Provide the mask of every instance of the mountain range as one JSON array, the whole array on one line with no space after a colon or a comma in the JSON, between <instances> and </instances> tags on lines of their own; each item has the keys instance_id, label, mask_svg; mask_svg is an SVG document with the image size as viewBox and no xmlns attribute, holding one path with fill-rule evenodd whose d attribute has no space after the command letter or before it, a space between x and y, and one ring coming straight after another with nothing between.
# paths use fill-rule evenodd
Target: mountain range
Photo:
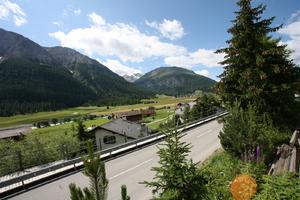
<instances>
[{"instance_id":1,"label":"mountain range","mask_svg":"<svg viewBox=\"0 0 300 200\"><path fill-rule=\"evenodd\" d=\"M0 29L0 107L0 115L5 116L24 113L42 111L60 109L60 108L77 106L90 103L98 105L132 103L136 103L142 98L150 97L152 93L141 89L132 83L128 82L121 77L111 71L106 67L95 60L81 54L72 49L60 47L43 47L19 34Z\"/></svg>"},{"instance_id":2,"label":"mountain range","mask_svg":"<svg viewBox=\"0 0 300 200\"><path fill-rule=\"evenodd\" d=\"M156 93L163 93L171 95L178 95L190 93L197 89L210 90L212 85L216 82L208 78L198 75L191 71L175 67L163 67L147 73L142 78L140 73L132 76L121 77L97 61L86 56L72 49L63 47L43 47L27 38L14 32L10 32L0 28L0 116L5 116L42 111L53 110L68 107L72 107L82 105L108 105L137 103L141 98L148 98L152 96Z\"/></svg>"}]
</instances>

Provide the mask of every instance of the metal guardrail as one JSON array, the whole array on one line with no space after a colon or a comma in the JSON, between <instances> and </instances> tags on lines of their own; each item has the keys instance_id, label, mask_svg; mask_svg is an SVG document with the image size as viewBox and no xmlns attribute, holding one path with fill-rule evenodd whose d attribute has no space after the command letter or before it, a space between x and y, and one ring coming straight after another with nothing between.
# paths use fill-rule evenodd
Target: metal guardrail
<instances>
[{"instance_id":1,"label":"metal guardrail","mask_svg":"<svg viewBox=\"0 0 300 200\"><path fill-rule=\"evenodd\" d=\"M57 174L62 172L67 171L73 168L74 171L79 170L77 169L83 166L81 157L73 159L64 161L64 162L51 166L43 168L43 169L32 172L25 174L0 182L0 189L6 187L12 186L13 185L17 185L6 190L3 192L7 192L10 190L21 187L25 189L27 184L31 184L47 177L42 175L50 174L47 176L53 176L56 174L55 171L60 170ZM152 135L148 136L116 146L96 153L100 153L102 159L106 159L111 158L120 154L136 148L145 146L156 141L163 139L166 135L162 133L157 133ZM222 111L195 121L179 126L178 131L183 131L187 130L204 123L228 114L226 111ZM38 179L30 180L39 176L44 176Z\"/></svg>"}]
</instances>

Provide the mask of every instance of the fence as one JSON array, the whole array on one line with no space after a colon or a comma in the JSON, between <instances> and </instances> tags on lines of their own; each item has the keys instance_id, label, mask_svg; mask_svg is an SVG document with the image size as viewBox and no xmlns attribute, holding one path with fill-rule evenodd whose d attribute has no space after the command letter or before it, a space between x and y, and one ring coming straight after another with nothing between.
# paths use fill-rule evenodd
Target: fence
<instances>
[{"instance_id":1,"label":"fence","mask_svg":"<svg viewBox=\"0 0 300 200\"><path fill-rule=\"evenodd\" d=\"M0 182L0 196L6 196L17 191L24 190L27 186L31 186L60 176L67 173L77 170L83 166L82 162L81 157L79 157L69 160L65 160L54 163L41 169L37 169L31 172L24 172L20 175L11 177L8 177ZM98 152L103 160L111 158L134 149L139 148L152 143L162 140L166 136L162 133L158 133L116 146L115 147ZM218 118L227 114L225 111L221 111L209 116L208 116L196 121L190 122L179 127L178 131L184 131L204 123L211 120Z\"/></svg>"},{"instance_id":2,"label":"fence","mask_svg":"<svg viewBox=\"0 0 300 200\"><path fill-rule=\"evenodd\" d=\"M275 162L273 163L269 172L269 175L274 174L279 174L285 172L300 173L300 134L299 130L295 130L293 134L289 145L285 144L281 145L277 150L277 158Z\"/></svg>"}]
</instances>

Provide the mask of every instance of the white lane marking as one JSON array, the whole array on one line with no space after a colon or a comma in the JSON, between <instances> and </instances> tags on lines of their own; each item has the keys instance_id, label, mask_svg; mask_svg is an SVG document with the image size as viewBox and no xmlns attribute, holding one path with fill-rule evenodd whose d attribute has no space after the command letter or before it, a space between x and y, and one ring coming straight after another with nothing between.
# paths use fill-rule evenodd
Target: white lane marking
<instances>
[{"instance_id":1,"label":"white lane marking","mask_svg":"<svg viewBox=\"0 0 300 200\"><path fill-rule=\"evenodd\" d=\"M211 129L206 131L200 135L197 136L197 138L199 138L213 131L211 130L213 129Z\"/></svg>"},{"instance_id":2,"label":"white lane marking","mask_svg":"<svg viewBox=\"0 0 300 200\"><path fill-rule=\"evenodd\" d=\"M124 171L109 178L109 180L111 180L120 176L124 174L137 168L153 160L152 158L139 164L135 166Z\"/></svg>"}]
</instances>

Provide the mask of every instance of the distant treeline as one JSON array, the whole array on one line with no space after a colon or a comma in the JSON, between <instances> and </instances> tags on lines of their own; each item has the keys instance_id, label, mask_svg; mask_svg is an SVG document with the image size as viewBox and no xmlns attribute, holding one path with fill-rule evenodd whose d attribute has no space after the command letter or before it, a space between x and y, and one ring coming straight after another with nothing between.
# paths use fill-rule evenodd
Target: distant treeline
<instances>
[{"instance_id":1,"label":"distant treeline","mask_svg":"<svg viewBox=\"0 0 300 200\"><path fill-rule=\"evenodd\" d=\"M32 113L39 112L55 110L60 109L65 107L62 105L58 105L54 103L50 102L34 102L30 103L26 102L21 103L17 101L13 102L12 102L5 101L0 103L0 116L10 116L20 114Z\"/></svg>"}]
</instances>

